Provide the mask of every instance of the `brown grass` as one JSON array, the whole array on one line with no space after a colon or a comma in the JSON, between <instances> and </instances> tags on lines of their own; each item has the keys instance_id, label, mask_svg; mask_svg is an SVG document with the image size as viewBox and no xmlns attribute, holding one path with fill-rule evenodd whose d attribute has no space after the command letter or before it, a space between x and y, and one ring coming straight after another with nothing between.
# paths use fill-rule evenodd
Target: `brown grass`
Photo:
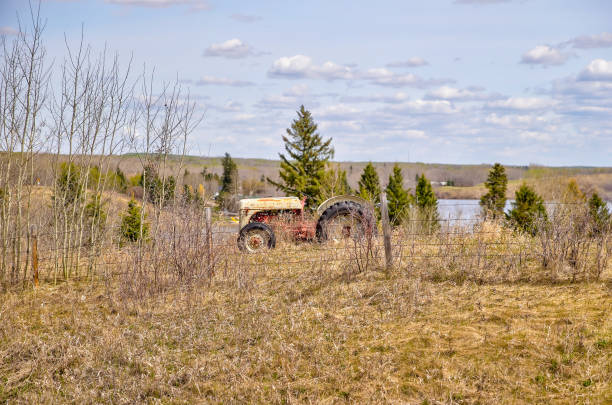
<instances>
[{"instance_id":1,"label":"brown grass","mask_svg":"<svg viewBox=\"0 0 612 405\"><path fill-rule=\"evenodd\" d=\"M434 282L405 265L388 272L373 269L347 277L347 268L316 259L322 257L314 245L285 243L259 261L275 261L278 265L264 266L219 265L212 280L195 285L180 286L163 294L136 301L122 296L118 277L104 282L71 282L53 286L46 283L38 290L0 295L0 402L19 403L142 403L303 403L604 403L612 397L612 281L609 269L599 282L570 284L509 282L502 284ZM313 263L290 264L295 258L312 259Z\"/></svg>"}]
</instances>

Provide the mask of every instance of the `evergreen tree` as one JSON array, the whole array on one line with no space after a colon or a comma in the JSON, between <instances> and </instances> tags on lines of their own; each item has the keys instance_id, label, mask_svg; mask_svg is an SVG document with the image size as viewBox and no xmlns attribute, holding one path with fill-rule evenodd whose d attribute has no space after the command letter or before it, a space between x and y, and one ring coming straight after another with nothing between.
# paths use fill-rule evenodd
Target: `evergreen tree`
<instances>
[{"instance_id":1,"label":"evergreen tree","mask_svg":"<svg viewBox=\"0 0 612 405\"><path fill-rule=\"evenodd\" d=\"M147 201L149 201L156 205L164 206L173 200L174 198L176 186L176 181L174 177L170 176L166 178L161 178L158 173L155 167L151 165L148 165L144 167L143 175L139 177L139 185L143 187L144 195Z\"/></svg>"},{"instance_id":2,"label":"evergreen tree","mask_svg":"<svg viewBox=\"0 0 612 405\"><path fill-rule=\"evenodd\" d=\"M529 186L523 183L519 189L515 192L515 201L512 205L513 207L508 214L506 214L507 219L514 228L520 231L535 235L537 232L538 221L547 220L547 214L543 199Z\"/></svg>"},{"instance_id":3,"label":"evergreen tree","mask_svg":"<svg viewBox=\"0 0 612 405\"><path fill-rule=\"evenodd\" d=\"M388 184L386 188L386 191L388 199L388 211L391 224L394 226L400 225L407 215L411 200L409 192L403 188L403 176L400 167L396 164L391 175L390 175Z\"/></svg>"},{"instance_id":4,"label":"evergreen tree","mask_svg":"<svg viewBox=\"0 0 612 405\"><path fill-rule=\"evenodd\" d=\"M73 204L81 203L84 190L84 185L81 180L81 168L73 163L62 162L64 163L61 163L58 177L56 181L56 190L57 194L53 195L53 200L57 199L67 206Z\"/></svg>"},{"instance_id":5,"label":"evergreen tree","mask_svg":"<svg viewBox=\"0 0 612 405\"><path fill-rule=\"evenodd\" d=\"M220 180L221 189L220 193L238 194L238 171L236 163L234 162L229 153L226 152L224 157L222 160L223 173Z\"/></svg>"},{"instance_id":6,"label":"evergreen tree","mask_svg":"<svg viewBox=\"0 0 612 405\"><path fill-rule=\"evenodd\" d=\"M236 200L236 196L238 193L238 171L236 163L234 162L229 153L226 152L224 157L222 160L223 173L219 181L221 187L218 198L219 207L230 210L233 210Z\"/></svg>"},{"instance_id":7,"label":"evergreen tree","mask_svg":"<svg viewBox=\"0 0 612 405\"><path fill-rule=\"evenodd\" d=\"M377 171L370 161L365 167L361 175L360 179L358 183L359 189L359 196L375 204L380 203L380 197L381 191L379 177Z\"/></svg>"},{"instance_id":8,"label":"evergreen tree","mask_svg":"<svg viewBox=\"0 0 612 405\"><path fill-rule=\"evenodd\" d=\"M424 231L431 232L437 229L439 225L438 202L430 182L423 173L418 178L417 184L415 190L415 204L417 208L418 219L421 224Z\"/></svg>"},{"instance_id":9,"label":"evergreen tree","mask_svg":"<svg viewBox=\"0 0 612 405\"><path fill-rule=\"evenodd\" d=\"M137 205L136 201L132 198L128 203L127 213L122 217L121 228L120 228L122 239L131 242L135 242L142 239L146 239L149 230L149 226L147 222L141 222L142 216L141 207ZM146 213L144 217L146 220Z\"/></svg>"},{"instance_id":10,"label":"evergreen tree","mask_svg":"<svg viewBox=\"0 0 612 405\"><path fill-rule=\"evenodd\" d=\"M486 194L481 197L480 202L485 218L490 218L494 219L503 217L506 202L507 178L504 166L496 162L489 172L485 185L488 190Z\"/></svg>"},{"instance_id":11,"label":"evergreen tree","mask_svg":"<svg viewBox=\"0 0 612 405\"><path fill-rule=\"evenodd\" d=\"M334 151L331 146L331 138L324 140L317 131L317 126L314 122L310 112L302 105L297 113L298 117L287 130L287 134L283 138L287 155L280 153L280 182L276 182L268 178L268 182L287 194L302 197L307 196L306 206L313 209L316 203L321 199L321 182L325 174L326 163L333 157Z\"/></svg>"},{"instance_id":12,"label":"evergreen tree","mask_svg":"<svg viewBox=\"0 0 612 405\"><path fill-rule=\"evenodd\" d=\"M603 201L599 195L595 192L588 201L588 210L593 234L601 234L612 227L612 215L605 201Z\"/></svg>"}]
</instances>

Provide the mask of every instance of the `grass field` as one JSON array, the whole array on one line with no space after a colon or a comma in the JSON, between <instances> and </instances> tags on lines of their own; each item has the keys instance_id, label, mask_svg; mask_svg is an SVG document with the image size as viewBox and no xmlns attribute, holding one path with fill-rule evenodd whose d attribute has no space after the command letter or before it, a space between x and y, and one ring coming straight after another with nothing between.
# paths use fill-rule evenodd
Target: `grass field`
<instances>
[{"instance_id":1,"label":"grass field","mask_svg":"<svg viewBox=\"0 0 612 405\"><path fill-rule=\"evenodd\" d=\"M612 278L609 269L598 282L571 283L538 281L491 283L437 281L427 276L428 268L415 269L407 263L386 272L376 266L347 278L346 269L321 261L306 265L287 262L287 257L317 259L317 252L308 245L285 244L267 256L279 265L256 267L218 266L215 276L204 283L190 284L142 300L124 297L121 278L52 284L45 282L39 289L0 295L0 403L416 403L420 404L505 403L611 403L612 389Z\"/></svg>"}]
</instances>

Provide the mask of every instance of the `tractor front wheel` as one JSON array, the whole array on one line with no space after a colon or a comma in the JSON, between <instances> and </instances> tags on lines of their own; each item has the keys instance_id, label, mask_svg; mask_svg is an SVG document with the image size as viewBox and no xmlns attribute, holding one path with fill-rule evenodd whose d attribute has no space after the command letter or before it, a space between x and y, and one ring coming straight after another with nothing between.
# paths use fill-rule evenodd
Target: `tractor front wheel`
<instances>
[{"instance_id":1,"label":"tractor front wheel","mask_svg":"<svg viewBox=\"0 0 612 405\"><path fill-rule=\"evenodd\" d=\"M238 246L240 250L250 253L255 253L274 248L276 243L274 232L272 230L268 225L258 222L253 222L244 226L240 231L238 239Z\"/></svg>"}]
</instances>

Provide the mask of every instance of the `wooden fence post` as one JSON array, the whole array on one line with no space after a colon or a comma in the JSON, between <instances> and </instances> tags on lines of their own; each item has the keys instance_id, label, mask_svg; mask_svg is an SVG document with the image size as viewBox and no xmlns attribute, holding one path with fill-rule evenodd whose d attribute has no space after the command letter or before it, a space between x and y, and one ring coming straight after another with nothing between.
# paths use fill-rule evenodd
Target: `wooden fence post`
<instances>
[{"instance_id":1,"label":"wooden fence post","mask_svg":"<svg viewBox=\"0 0 612 405\"><path fill-rule=\"evenodd\" d=\"M381 192L381 209L382 223L384 243L386 264L385 265L386 270L390 269L392 265L392 261L391 236L391 231L388 213L387 199L386 192Z\"/></svg>"},{"instance_id":2,"label":"wooden fence post","mask_svg":"<svg viewBox=\"0 0 612 405\"><path fill-rule=\"evenodd\" d=\"M32 252L32 262L33 278L33 282L34 288L37 288L39 284L38 260L37 232L37 228L34 224L31 228Z\"/></svg>"},{"instance_id":3,"label":"wooden fence post","mask_svg":"<svg viewBox=\"0 0 612 405\"><path fill-rule=\"evenodd\" d=\"M212 211L211 207L205 207L206 234L206 238L207 260L208 270L209 276L212 271L212 230Z\"/></svg>"}]
</instances>

